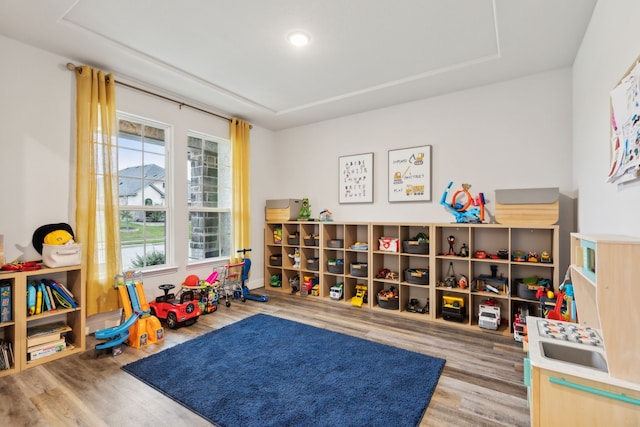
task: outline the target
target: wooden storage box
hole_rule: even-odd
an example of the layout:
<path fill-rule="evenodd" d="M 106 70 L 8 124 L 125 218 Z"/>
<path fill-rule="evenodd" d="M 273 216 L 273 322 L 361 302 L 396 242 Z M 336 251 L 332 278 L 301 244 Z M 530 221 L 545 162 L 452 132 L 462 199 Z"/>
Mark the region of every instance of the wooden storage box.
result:
<path fill-rule="evenodd" d="M 265 213 L 266 221 L 289 221 L 296 220 L 298 217 L 302 203 L 300 199 L 280 199 L 276 200 L 267 200 L 266 203 Z"/>
<path fill-rule="evenodd" d="M 495 218 L 497 223 L 513 225 L 531 225 L 544 226 L 556 224 L 559 218 L 559 188 L 555 187 L 553 188 L 513 189 L 503 190 L 496 190 L 495 195 Z"/>

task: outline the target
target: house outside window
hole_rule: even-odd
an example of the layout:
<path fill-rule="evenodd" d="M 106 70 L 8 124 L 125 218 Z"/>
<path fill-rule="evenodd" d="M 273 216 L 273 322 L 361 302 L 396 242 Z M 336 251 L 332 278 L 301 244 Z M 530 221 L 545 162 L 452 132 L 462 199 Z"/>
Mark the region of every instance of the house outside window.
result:
<path fill-rule="evenodd" d="M 167 148 L 170 143 L 171 127 L 166 124 L 151 121 L 123 113 L 118 113 L 118 151 L 120 226 L 122 261 L 124 270 L 138 269 L 154 265 L 163 265 L 167 263 L 167 249 L 168 245 L 167 228 L 168 207 L 167 198 L 168 182 L 166 174 L 168 161 Z"/>
<path fill-rule="evenodd" d="M 187 144 L 188 198 L 189 220 L 189 262 L 229 257 L 231 238 L 231 157 L 229 140 L 189 131 Z"/>

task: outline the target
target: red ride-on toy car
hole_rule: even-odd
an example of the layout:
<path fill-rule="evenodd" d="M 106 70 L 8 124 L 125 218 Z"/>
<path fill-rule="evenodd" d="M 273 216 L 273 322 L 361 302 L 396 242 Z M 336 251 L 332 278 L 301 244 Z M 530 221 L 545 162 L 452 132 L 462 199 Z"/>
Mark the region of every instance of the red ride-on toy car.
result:
<path fill-rule="evenodd" d="M 164 320 L 168 328 L 174 329 L 180 326 L 188 326 L 193 324 L 202 313 L 197 301 L 194 300 L 194 294 L 192 290 L 182 293 L 179 300 L 176 299 L 174 294 L 168 292 L 176 286 L 172 284 L 163 284 L 158 287 L 164 291 L 164 295 L 156 297 L 155 301 L 149 303 L 151 314 L 155 316 L 160 320 Z"/>

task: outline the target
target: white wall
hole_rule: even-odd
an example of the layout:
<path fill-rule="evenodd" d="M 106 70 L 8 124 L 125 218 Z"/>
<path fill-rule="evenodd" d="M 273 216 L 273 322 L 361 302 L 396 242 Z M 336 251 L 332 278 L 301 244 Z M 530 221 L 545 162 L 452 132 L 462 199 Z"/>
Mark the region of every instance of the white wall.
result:
<path fill-rule="evenodd" d="M 252 221 L 252 286 L 262 283 L 264 202 L 268 199 L 310 197 L 314 217 L 324 208 L 330 208 L 338 221 L 450 222 L 454 219 L 439 203 L 442 192 L 451 179 L 456 189 L 463 183 L 472 183 L 471 193 L 484 192 L 489 203 L 488 212 L 493 214 L 494 190 L 504 188 L 559 187 L 564 195 L 573 191 L 571 165 L 571 70 L 562 69 L 555 71 L 430 99 L 274 133 L 254 125 L 251 135 Z M 4 234 L 7 257 L 14 258 L 22 253 L 15 245 L 28 246 L 34 229 L 43 224 L 53 222 L 73 222 L 73 147 L 74 76 L 63 67 L 68 60 L 0 36 L 0 52 L 3 57 L 20 59 L 0 63 L 0 78 L 12 84 L 1 86 L 3 131 L 0 135 L 0 175 L 6 191 L 0 216 L 0 233 Z M 387 150 L 432 144 L 432 201 L 427 203 L 387 203 Z M 338 205 L 338 156 L 374 151 L 375 196 L 373 204 Z M 118 109 L 169 123 L 180 110 L 168 102 L 149 110 L 147 95 L 119 87 L 117 94 Z M 152 276 L 144 282 L 150 294 L 160 282 L 180 282 L 187 273 L 204 274 L 204 269 L 191 269 L 179 264 L 175 270 L 164 276 Z M 214 132 L 227 137 L 227 123 L 208 118 Z M 174 193 L 176 203 L 186 202 L 185 194 Z M 178 177 L 185 165 L 175 164 L 173 173 Z M 177 260 L 187 249 L 175 247 Z"/>
<path fill-rule="evenodd" d="M 619 80 L 640 54 L 640 26 L 636 23 L 640 13 L 640 3 L 636 0 L 608 0 L 598 2 L 573 67 L 573 133 L 573 169 L 575 189 L 578 197 L 578 228 L 581 232 L 622 234 L 640 237 L 640 223 L 637 219 L 640 211 L 640 181 L 620 186 L 605 182 L 609 167 L 609 91 L 615 87 Z"/>
<path fill-rule="evenodd" d="M 75 189 L 75 76 L 64 67 L 70 60 L 0 36 L 0 57 L 13 59 L 0 62 L 0 115 L 2 122 L 0 137 L 0 181 L 2 190 L 0 216 L 0 234 L 4 235 L 5 257 L 10 261 L 19 257 L 23 260 L 39 259 L 39 255 L 31 245 L 32 233 L 41 225 L 58 222 L 75 223 L 74 199 Z M 175 151 L 185 151 L 186 138 L 179 138 L 190 130 L 228 138 L 230 123 L 185 107 L 181 109 L 175 104 L 117 85 L 116 94 L 118 110 L 174 125 Z M 252 143 L 252 175 L 256 175 L 252 203 L 258 213 L 252 218 L 253 242 L 252 259 L 262 259 L 264 204 L 261 196 L 270 184 L 264 182 L 265 174 L 262 159 L 269 156 L 273 142 L 273 132 L 254 125 L 251 135 Z M 156 286 L 162 283 L 180 284 L 187 274 L 197 274 L 204 277 L 211 273 L 212 265 L 186 266 L 188 248 L 185 244 L 172 246 L 177 263 L 175 267 L 162 272 L 145 274 L 145 288 L 148 298 L 160 293 Z M 175 210 L 175 232 L 186 236 L 188 224 L 185 211 Z M 175 206 L 187 206 L 187 195 L 179 185 L 171 196 Z M 175 176 L 186 176 L 186 161 L 172 164 L 170 172 Z M 261 262 L 250 279 L 250 286 L 262 285 Z M 196 127 L 189 130 L 184 124 L 185 117 Z"/>
<path fill-rule="evenodd" d="M 8 262 L 24 255 L 28 260 L 37 255 L 30 242 L 36 228 L 47 223 L 68 222 L 72 216 L 69 194 L 75 190 L 74 172 L 70 167 L 72 133 L 74 128 L 73 110 L 75 102 L 71 88 L 73 74 L 63 69 L 64 64 L 59 57 L 33 49 L 0 36 L 0 81 L 0 164 L 0 234 L 4 234 L 4 252 Z"/>
<path fill-rule="evenodd" d="M 337 221 L 451 222 L 455 219 L 439 202 L 449 181 L 454 181 L 454 192 L 463 183 L 472 184 L 471 193 L 483 192 L 488 202 L 487 211 L 494 213 L 494 190 L 509 188 L 558 187 L 563 194 L 571 191 L 571 76 L 569 68 L 439 97 L 282 131 L 276 133 L 278 160 L 274 167 L 285 171 L 284 180 L 265 194 L 265 199 L 309 197 L 314 217 L 325 208 L 331 209 Z M 432 144 L 432 202 L 389 203 L 387 195 L 388 150 L 410 147 Z M 338 204 L 338 156 L 374 152 L 374 204 Z"/>

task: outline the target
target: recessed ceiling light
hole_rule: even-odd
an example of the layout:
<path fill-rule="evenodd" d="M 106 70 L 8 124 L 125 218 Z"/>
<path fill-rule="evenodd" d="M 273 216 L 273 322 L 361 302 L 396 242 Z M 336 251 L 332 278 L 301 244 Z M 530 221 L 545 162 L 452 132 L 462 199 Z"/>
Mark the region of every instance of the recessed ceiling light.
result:
<path fill-rule="evenodd" d="M 297 47 L 301 47 L 307 45 L 311 39 L 309 34 L 303 31 L 296 30 L 288 34 L 287 39 L 291 44 Z"/>

